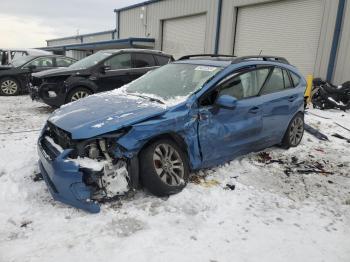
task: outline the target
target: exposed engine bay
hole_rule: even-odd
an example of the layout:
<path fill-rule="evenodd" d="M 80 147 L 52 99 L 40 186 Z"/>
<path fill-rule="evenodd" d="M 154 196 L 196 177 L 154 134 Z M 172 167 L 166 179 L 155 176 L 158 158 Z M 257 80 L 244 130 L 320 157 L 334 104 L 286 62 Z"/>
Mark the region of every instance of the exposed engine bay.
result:
<path fill-rule="evenodd" d="M 124 194 L 130 189 L 130 180 L 128 172 L 127 159 L 114 157 L 117 150 L 115 141 L 118 134 L 111 135 L 111 137 L 108 137 L 89 139 L 81 141 L 71 139 L 69 134 L 66 132 L 53 125 L 48 125 L 43 135 L 45 139 L 54 149 L 53 151 L 59 151 L 57 152 L 51 152 L 51 157 L 52 159 L 65 150 L 71 150 L 66 161 L 70 161 L 79 166 L 79 169 L 83 175 L 82 181 L 91 189 L 91 200 L 101 202 L 107 201 Z"/>

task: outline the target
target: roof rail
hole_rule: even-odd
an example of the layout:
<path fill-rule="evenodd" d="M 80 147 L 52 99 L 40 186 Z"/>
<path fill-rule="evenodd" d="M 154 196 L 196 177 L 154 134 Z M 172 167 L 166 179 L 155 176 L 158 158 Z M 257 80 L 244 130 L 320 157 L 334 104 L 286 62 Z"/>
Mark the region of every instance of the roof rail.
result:
<path fill-rule="evenodd" d="M 185 60 L 195 57 L 227 57 L 234 58 L 237 56 L 230 55 L 214 54 L 194 54 L 192 55 L 188 55 L 180 57 L 178 60 Z"/>
<path fill-rule="evenodd" d="M 233 64 L 241 62 L 248 60 L 256 60 L 269 61 L 273 61 L 282 63 L 286 64 L 290 64 L 287 59 L 283 57 L 273 56 L 241 56 L 243 57 L 238 57 L 232 61 L 232 65 Z"/>

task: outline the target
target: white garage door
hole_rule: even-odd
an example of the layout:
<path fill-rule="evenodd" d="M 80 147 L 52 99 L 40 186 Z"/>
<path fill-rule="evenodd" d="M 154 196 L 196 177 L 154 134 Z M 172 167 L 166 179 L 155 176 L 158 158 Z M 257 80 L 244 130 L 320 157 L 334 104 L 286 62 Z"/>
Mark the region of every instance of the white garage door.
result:
<path fill-rule="evenodd" d="M 189 17 L 165 20 L 163 24 L 163 35 L 162 50 L 167 53 L 172 54 L 176 58 L 189 54 L 204 53 L 204 46 L 206 27 L 206 15 L 197 15 L 195 16 L 191 16 Z"/>
<path fill-rule="evenodd" d="M 262 54 L 269 55 L 284 56 L 304 74 L 312 74 L 314 71 L 316 57 L 319 41 L 324 6 L 323 5 L 324 1 L 320 0 L 300 0 L 298 1 L 283 1 L 244 7 L 238 9 L 237 26 L 234 50 L 234 54 L 239 56 L 250 55 L 258 55 L 262 50 Z"/>

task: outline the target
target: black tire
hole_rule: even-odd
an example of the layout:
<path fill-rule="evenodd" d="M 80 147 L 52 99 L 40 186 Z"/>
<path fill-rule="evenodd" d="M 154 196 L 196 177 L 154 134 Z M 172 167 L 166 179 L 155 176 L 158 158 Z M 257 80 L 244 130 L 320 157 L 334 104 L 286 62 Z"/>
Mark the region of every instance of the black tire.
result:
<path fill-rule="evenodd" d="M 290 122 L 284 136 L 281 144 L 283 148 L 287 149 L 291 147 L 295 147 L 299 145 L 302 139 L 304 132 L 304 115 L 301 113 L 297 113 L 294 117 Z"/>
<path fill-rule="evenodd" d="M 166 196 L 180 192 L 186 185 L 188 181 L 189 177 L 189 169 L 188 160 L 186 155 L 183 151 L 176 143 L 169 139 L 161 139 L 149 145 L 144 149 L 143 149 L 139 155 L 140 167 L 140 176 L 143 186 L 153 194 L 157 196 Z M 166 160 L 164 166 L 159 167 L 157 172 L 156 167 L 162 161 L 153 159 L 159 157 L 159 153 L 164 144 L 164 146 L 168 145 L 177 152 L 176 153 L 172 153 L 170 163 L 170 165 L 166 166 L 167 165 Z M 180 169 L 180 164 L 176 166 L 171 164 L 172 162 L 171 161 L 177 162 L 177 160 L 173 160 L 178 157 L 182 161 L 183 173 L 183 175 L 174 176 L 174 173 L 178 174 L 182 173 Z M 175 172 L 170 174 L 166 171 L 166 167 L 167 168 L 172 170 Z M 160 170 L 163 170 L 163 176 L 159 175 Z M 163 180 L 169 181 L 165 183 Z M 178 180 L 181 176 L 180 182 Z M 174 181 L 173 185 L 170 184 Z M 175 169 L 170 168 L 175 167 Z"/>
<path fill-rule="evenodd" d="M 83 87 L 78 87 L 73 89 L 68 93 L 68 94 L 66 98 L 66 103 L 68 103 L 79 100 L 80 99 L 88 96 L 92 94 L 93 93 L 90 89 Z"/>
<path fill-rule="evenodd" d="M 20 82 L 16 79 L 12 77 L 4 77 L 0 79 L 0 95 L 5 96 L 15 96 L 19 94 L 21 89 Z"/>

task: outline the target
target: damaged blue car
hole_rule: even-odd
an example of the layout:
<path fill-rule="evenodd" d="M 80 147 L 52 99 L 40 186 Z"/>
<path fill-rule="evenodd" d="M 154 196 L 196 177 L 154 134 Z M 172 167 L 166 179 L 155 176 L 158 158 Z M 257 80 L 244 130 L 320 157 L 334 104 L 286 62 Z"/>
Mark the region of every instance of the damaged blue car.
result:
<path fill-rule="evenodd" d="M 100 212 L 100 202 L 114 198 L 128 191 L 143 187 L 156 196 L 164 196 L 180 192 L 186 185 L 192 171 L 221 164 L 243 154 L 277 145 L 287 148 L 297 146 L 301 141 L 304 130 L 304 94 L 306 83 L 302 75 L 285 58 L 268 56 L 230 57 L 210 55 L 185 56 L 174 62 L 152 71 L 126 86 L 109 92 L 97 94 L 61 107 L 50 116 L 38 139 L 39 167 L 53 198 L 66 204 L 94 213 Z"/>

